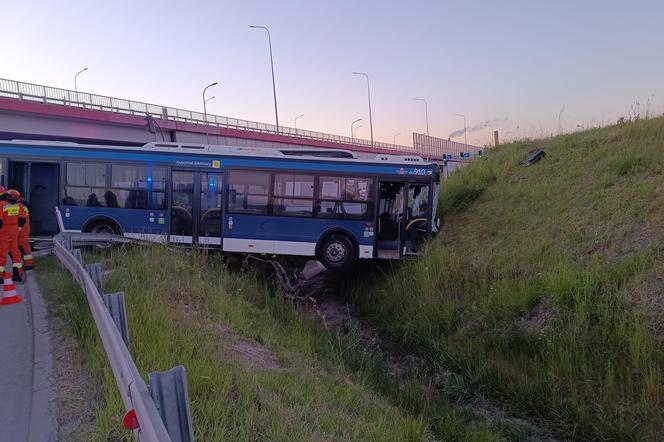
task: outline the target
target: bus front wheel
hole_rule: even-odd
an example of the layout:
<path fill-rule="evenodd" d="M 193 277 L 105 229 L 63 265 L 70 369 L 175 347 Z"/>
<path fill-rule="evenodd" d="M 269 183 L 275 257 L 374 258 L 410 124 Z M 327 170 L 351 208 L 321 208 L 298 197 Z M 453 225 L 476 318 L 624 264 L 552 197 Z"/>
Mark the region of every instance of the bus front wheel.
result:
<path fill-rule="evenodd" d="M 350 240 L 344 235 L 337 234 L 328 236 L 321 244 L 319 251 L 319 259 L 324 266 L 331 270 L 338 270 L 344 268 L 352 262 L 354 258 L 354 249 Z"/>

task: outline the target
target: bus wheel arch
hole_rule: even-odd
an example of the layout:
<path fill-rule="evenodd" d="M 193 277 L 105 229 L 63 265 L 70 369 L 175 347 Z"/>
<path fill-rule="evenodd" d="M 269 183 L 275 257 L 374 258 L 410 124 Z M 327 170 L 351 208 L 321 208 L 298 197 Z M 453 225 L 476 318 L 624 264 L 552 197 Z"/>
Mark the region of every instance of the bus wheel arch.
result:
<path fill-rule="evenodd" d="M 90 219 L 86 222 L 82 229 L 83 232 L 96 233 L 109 233 L 117 235 L 123 235 L 122 230 L 119 223 L 114 219 L 110 217 L 106 216 L 98 216 Z"/>
<path fill-rule="evenodd" d="M 359 245 L 353 235 L 343 230 L 332 230 L 324 233 L 318 242 L 316 249 L 316 258 L 327 268 L 333 270 L 340 270 L 345 268 L 353 262 L 358 256 Z"/>

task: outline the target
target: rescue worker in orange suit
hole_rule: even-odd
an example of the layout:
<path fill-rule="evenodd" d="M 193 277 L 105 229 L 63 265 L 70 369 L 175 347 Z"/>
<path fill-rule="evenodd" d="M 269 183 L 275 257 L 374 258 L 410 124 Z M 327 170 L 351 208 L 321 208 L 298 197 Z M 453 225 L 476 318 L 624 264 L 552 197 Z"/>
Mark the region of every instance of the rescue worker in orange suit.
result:
<path fill-rule="evenodd" d="M 15 281 L 22 281 L 22 264 L 20 258 L 20 253 L 18 249 L 18 240 L 19 226 L 23 226 L 25 222 L 25 218 L 20 217 L 20 208 L 14 197 L 7 193 L 5 188 L 0 185 L 0 271 L 4 273 L 9 252 L 15 259 L 12 264 L 12 279 Z"/>
<path fill-rule="evenodd" d="M 27 204 L 23 199 L 19 191 L 11 189 L 7 192 L 15 198 L 20 209 L 20 213 L 19 216 L 25 219 L 23 226 L 19 227 L 18 242 L 18 248 L 22 256 L 23 266 L 23 270 L 28 271 L 34 268 L 32 259 L 33 258 L 29 242 L 30 228 L 30 223 L 29 208 Z M 19 258 L 12 257 L 12 259 L 20 262 Z"/>

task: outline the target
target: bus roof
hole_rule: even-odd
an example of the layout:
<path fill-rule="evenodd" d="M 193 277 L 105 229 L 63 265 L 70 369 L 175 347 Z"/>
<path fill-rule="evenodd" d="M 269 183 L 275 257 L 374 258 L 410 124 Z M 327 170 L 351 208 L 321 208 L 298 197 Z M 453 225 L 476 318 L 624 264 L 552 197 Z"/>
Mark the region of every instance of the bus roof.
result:
<path fill-rule="evenodd" d="M 112 150 L 128 150 L 138 152 L 159 152 L 207 155 L 217 155 L 250 157 L 300 159 L 315 159 L 325 161 L 357 162 L 379 164 L 384 163 L 410 165 L 432 165 L 436 163 L 425 161 L 421 156 L 409 155 L 377 154 L 360 157 L 350 150 L 340 149 L 305 147 L 292 147 L 274 148 L 254 147 L 211 145 L 192 143 L 160 142 L 150 142 L 140 146 L 123 146 L 87 144 L 63 141 L 26 140 L 14 139 L 10 141 L 0 141 L 0 144 L 19 145 L 30 145 L 48 147 L 73 147 Z"/>

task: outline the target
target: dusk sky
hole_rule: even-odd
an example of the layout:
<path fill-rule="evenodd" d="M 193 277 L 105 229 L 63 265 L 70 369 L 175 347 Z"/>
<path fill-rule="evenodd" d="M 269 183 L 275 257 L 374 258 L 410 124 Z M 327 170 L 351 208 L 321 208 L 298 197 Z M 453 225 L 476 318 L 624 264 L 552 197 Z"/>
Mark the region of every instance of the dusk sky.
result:
<path fill-rule="evenodd" d="M 298 114 L 298 127 L 348 136 L 352 119 L 364 118 L 357 137 L 370 138 L 365 79 L 350 73 L 362 70 L 370 75 L 375 139 L 390 143 L 398 132 L 397 143 L 411 145 L 413 131 L 425 132 L 424 106 L 413 97 L 428 99 L 431 135 L 446 138 L 464 125 L 457 113 L 466 114 L 469 128 L 488 120 L 507 138 L 555 133 L 561 108 L 563 129 L 607 123 L 627 115 L 636 100 L 656 114 L 664 113 L 664 1 L 474 1 L 235 1 L 60 1 L 0 0 L 0 77 L 72 89 L 74 74 L 85 66 L 90 69 L 78 77 L 78 90 L 202 111 L 202 89 L 214 80 L 221 84 L 209 90 L 208 113 L 271 123 L 275 121 L 266 32 L 248 28 L 253 24 L 271 28 L 280 124 L 292 127 Z M 490 127 L 467 134 L 469 143 L 483 144 L 489 140 Z"/>

